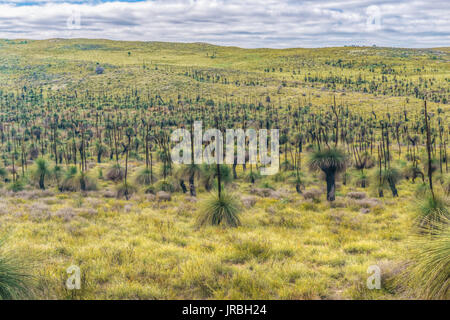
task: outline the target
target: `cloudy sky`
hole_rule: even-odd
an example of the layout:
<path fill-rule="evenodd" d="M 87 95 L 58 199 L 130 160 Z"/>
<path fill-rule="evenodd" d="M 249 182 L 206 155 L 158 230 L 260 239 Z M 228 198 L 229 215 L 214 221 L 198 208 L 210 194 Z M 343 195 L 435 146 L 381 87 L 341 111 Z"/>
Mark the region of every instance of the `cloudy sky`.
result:
<path fill-rule="evenodd" d="M 16 39 L 21 38 L 35 39 L 62 38 L 103 38 L 121 40 L 204 42 L 222 45 L 232 45 L 250 48 L 259 47 L 283 48 L 290 47 L 315 47 L 353 45 L 370 45 L 404 47 L 429 47 L 450 46 L 450 6 L 448 0 L 394 0 L 340 0 L 328 1 L 324 0 L 308 1 L 280 0 L 171 0 L 133 1 L 94 0 L 90 1 L 68 0 L 0 0 L 0 38 Z"/>

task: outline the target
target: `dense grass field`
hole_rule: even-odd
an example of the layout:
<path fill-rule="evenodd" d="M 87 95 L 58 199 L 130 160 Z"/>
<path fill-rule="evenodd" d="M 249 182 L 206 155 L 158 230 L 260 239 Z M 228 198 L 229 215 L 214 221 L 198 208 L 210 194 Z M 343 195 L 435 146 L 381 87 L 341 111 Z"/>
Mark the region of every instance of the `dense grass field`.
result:
<path fill-rule="evenodd" d="M 198 44 L 51 39 L 42 41 L 0 40 L 0 127 L 1 131 L 0 254 L 15 260 L 26 277 L 26 294 L 18 294 L 17 298 L 61 299 L 449 299 L 449 236 L 443 238 L 444 250 L 437 268 L 440 279 L 417 277 L 411 266 L 420 266 L 417 241 L 434 242 L 434 237 L 421 229 L 429 212 L 438 212 L 445 224 L 450 186 L 447 160 L 449 127 L 450 48 L 408 49 L 353 47 L 310 49 L 245 49 Z M 285 141 L 280 141 L 281 168 L 276 175 L 258 176 L 258 168 L 237 166 L 234 178 L 229 165 L 222 170 L 223 188 L 239 202 L 240 226 L 213 225 L 199 226 L 198 219 L 208 198 L 217 192 L 215 166 L 201 166 L 195 176 L 196 197 L 189 194 L 190 181 L 182 165 L 172 164 L 165 154 L 171 144 L 165 138 L 176 127 L 189 127 L 190 119 L 201 119 L 211 128 L 219 116 L 224 127 L 279 128 Z M 325 174 L 310 164 L 318 150 L 338 149 L 345 155 L 344 168 L 336 177 L 336 200 L 327 201 Z M 66 289 L 67 268 L 73 264 L 81 269 L 81 290 Z M 378 266 L 381 271 L 381 289 L 368 289 L 369 266 Z M 427 146 L 429 141 L 434 194 L 430 195 Z M 149 155 L 154 177 L 143 182 L 142 169 L 149 167 Z M 425 123 L 424 99 L 428 104 L 429 124 Z M 439 294 L 423 288 L 439 288 Z M 398 194 L 392 190 L 391 177 Z M 432 205 L 425 205 L 432 195 Z"/>

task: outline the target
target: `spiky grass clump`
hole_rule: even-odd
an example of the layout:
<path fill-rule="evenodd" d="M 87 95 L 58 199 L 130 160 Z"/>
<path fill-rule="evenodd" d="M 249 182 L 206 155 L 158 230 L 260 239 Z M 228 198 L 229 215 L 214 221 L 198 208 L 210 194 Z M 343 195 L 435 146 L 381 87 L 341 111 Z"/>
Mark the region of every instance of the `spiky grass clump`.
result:
<path fill-rule="evenodd" d="M 56 183 L 57 187 L 60 188 L 60 184 L 63 177 L 64 171 L 62 167 L 57 165 L 55 165 L 51 171 L 51 174 Z"/>
<path fill-rule="evenodd" d="M 7 175 L 7 170 L 5 168 L 1 167 L 0 168 L 0 176 L 4 181 L 7 179 L 8 173 Z"/>
<path fill-rule="evenodd" d="M 288 172 L 282 171 L 280 171 L 275 174 L 270 176 L 272 181 L 277 182 L 285 182 L 290 179 L 295 178 L 295 172 L 291 171 L 286 171 Z M 257 170 L 256 173 L 257 171 L 259 175 L 259 173 Z M 261 176 L 260 177 L 261 179 Z"/>
<path fill-rule="evenodd" d="M 175 189 L 175 185 L 171 179 L 163 179 L 159 181 L 154 185 L 155 192 L 156 191 L 175 192 L 176 188 Z"/>
<path fill-rule="evenodd" d="M 31 286 L 32 276 L 23 271 L 23 261 L 2 250 L 3 240 L 0 240 L 0 300 L 8 300 L 28 298 L 31 296 Z"/>
<path fill-rule="evenodd" d="M 209 225 L 216 226 L 221 224 L 227 227 L 236 227 L 240 225 L 239 212 L 240 214 L 240 204 L 238 200 L 229 193 L 225 191 L 223 191 L 220 196 L 215 193 L 205 200 L 201 207 L 198 222 L 198 226 L 205 226 Z"/>
<path fill-rule="evenodd" d="M 193 175 L 194 179 L 198 179 L 201 177 L 202 173 L 202 169 L 199 165 L 195 164 L 191 164 L 187 165 L 181 165 L 176 171 L 175 176 L 179 178 L 180 179 L 188 180 Z"/>
<path fill-rule="evenodd" d="M 368 186 L 369 184 L 369 177 L 367 173 L 359 170 L 355 175 L 356 179 L 355 182 L 358 187 L 362 187 L 364 188 Z"/>
<path fill-rule="evenodd" d="M 135 177 L 135 183 L 138 185 L 144 186 L 148 186 L 152 184 L 155 180 L 155 176 L 154 175 L 150 169 L 145 167 L 140 170 L 137 173 Z"/>
<path fill-rule="evenodd" d="M 117 186 L 117 198 L 124 198 L 127 200 L 129 200 L 132 195 L 137 191 L 135 186 L 134 186 L 129 183 L 122 183 Z"/>
<path fill-rule="evenodd" d="M 86 172 L 78 172 L 77 167 L 71 165 L 64 174 L 63 180 L 59 187 L 60 191 L 67 191 L 72 192 L 81 191 L 94 191 L 98 189 L 97 182 L 95 178 L 91 176 Z"/>
<path fill-rule="evenodd" d="M 429 186 L 428 184 L 424 182 L 425 183 L 419 183 L 415 188 L 414 192 L 415 196 L 419 197 L 423 197 L 426 196 L 429 191 Z"/>
<path fill-rule="evenodd" d="M 77 168 L 76 166 L 71 166 L 65 171 L 62 183 L 61 182 L 60 189 L 62 191 L 68 191 L 72 192 L 77 191 L 77 185 L 78 185 L 76 180 Z"/>
<path fill-rule="evenodd" d="M 426 225 L 431 225 L 433 231 L 429 233 L 430 227 L 423 227 L 423 233 L 427 233 L 427 236 L 421 235 L 413 239 L 411 243 L 410 262 L 398 281 L 405 282 L 415 295 L 422 299 L 445 300 L 450 299 L 450 218 L 445 217 L 439 221 L 431 221 Z"/>
<path fill-rule="evenodd" d="M 259 171 L 255 170 L 251 171 L 249 171 L 246 175 L 245 174 L 244 181 L 248 182 L 253 183 L 258 180 L 261 179 L 261 175 L 260 175 Z"/>
<path fill-rule="evenodd" d="M 382 177 L 383 177 L 385 182 L 393 181 L 391 182 L 396 183 L 401 179 L 401 175 L 398 169 L 392 167 L 382 171 Z"/>
<path fill-rule="evenodd" d="M 216 179 L 217 175 L 217 170 L 216 165 L 203 164 L 201 167 L 201 180 L 206 190 L 210 190 L 215 187 L 217 187 L 217 183 Z M 231 183 L 233 179 L 232 172 L 229 166 L 222 164 L 220 166 L 221 183 L 226 184 Z"/>
<path fill-rule="evenodd" d="M 18 179 L 8 186 L 8 190 L 15 192 L 19 192 L 24 190 L 25 188 L 25 181 L 22 179 Z"/>
<path fill-rule="evenodd" d="M 347 159 L 344 152 L 339 149 L 333 148 L 328 149 L 324 149 L 320 151 L 316 151 L 311 154 L 309 161 L 309 165 L 312 170 L 320 170 L 325 171 L 330 170 L 334 170 L 338 172 L 344 169 L 346 165 Z"/>
<path fill-rule="evenodd" d="M 97 182 L 94 178 L 87 173 L 85 172 L 80 172 L 77 177 L 80 187 L 81 190 L 84 191 L 94 191 L 98 189 Z"/>
<path fill-rule="evenodd" d="M 444 219 L 449 219 L 450 217 L 448 206 L 448 200 L 436 194 L 434 198 L 431 194 L 427 194 L 423 200 L 418 203 L 418 225 L 421 227 L 433 226 L 436 223 L 438 223 Z"/>
<path fill-rule="evenodd" d="M 442 175 L 441 182 L 442 187 L 444 191 L 447 196 L 450 196 L 450 174 L 444 174 L 446 175 Z"/>

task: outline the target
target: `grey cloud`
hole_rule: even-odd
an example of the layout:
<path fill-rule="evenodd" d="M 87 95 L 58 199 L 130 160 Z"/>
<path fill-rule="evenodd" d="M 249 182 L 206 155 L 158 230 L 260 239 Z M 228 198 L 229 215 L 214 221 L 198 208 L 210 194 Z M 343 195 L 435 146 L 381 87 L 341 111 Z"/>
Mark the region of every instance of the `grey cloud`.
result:
<path fill-rule="evenodd" d="M 425 0 L 401 1 L 383 0 L 362 0 L 310 1 L 274 0 L 259 1 L 255 0 L 168 0 L 158 0 L 142 2 L 111 2 L 87 1 L 83 4 L 69 3 L 75 1 L 51 1 L 37 0 L 35 5 L 18 5 L 19 0 L 0 2 L 0 38 L 27 38 L 38 39 L 60 37 L 108 38 L 118 40 L 209 42 L 216 44 L 246 47 L 313 47 L 357 44 L 362 45 L 376 44 L 382 46 L 415 47 L 450 46 L 450 11 L 447 1 L 439 0 L 430 3 Z M 81 23 L 78 29 L 68 28 L 67 21 L 72 14 L 80 13 Z"/>

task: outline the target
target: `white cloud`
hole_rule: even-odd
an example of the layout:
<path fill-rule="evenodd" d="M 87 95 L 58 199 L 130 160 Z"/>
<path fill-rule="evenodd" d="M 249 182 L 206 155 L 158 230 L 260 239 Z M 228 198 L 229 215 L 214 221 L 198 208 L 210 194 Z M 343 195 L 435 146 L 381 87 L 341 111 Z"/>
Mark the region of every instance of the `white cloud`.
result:
<path fill-rule="evenodd" d="M 0 3 L 0 38 L 28 38 L 32 39 L 55 38 L 104 38 L 120 40 L 207 42 L 223 45 L 235 45 L 245 47 L 300 47 L 339 46 L 352 44 L 409 47 L 450 46 L 450 34 L 449 7 L 447 1 L 440 0 L 430 3 L 424 0 L 417 1 L 365 0 L 361 1 L 345 0 L 332 1 L 254 0 L 160 0 L 140 2 L 112 2 L 88 1 L 77 4 L 75 0 L 63 1 L 52 1 L 36 0 L 32 3 L 15 0 Z M 75 28 L 66 22 L 72 15 L 76 16 L 80 13 L 80 26 Z"/>

